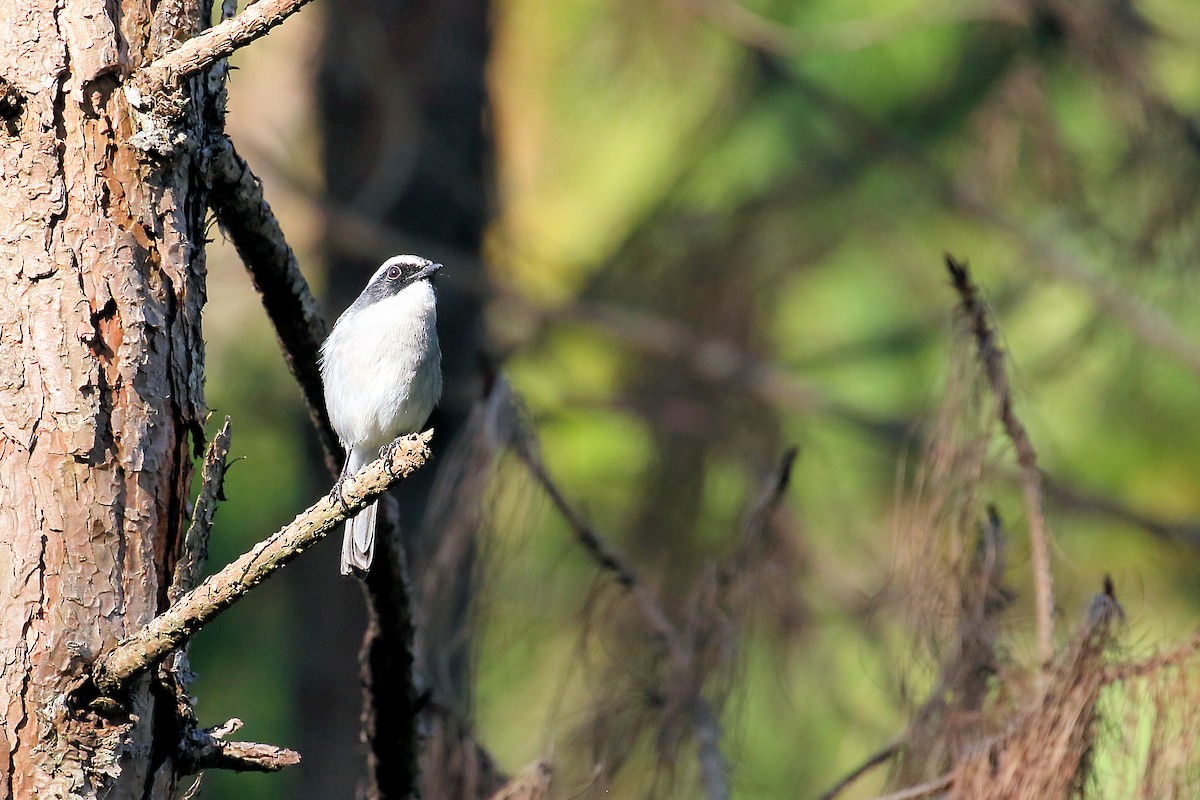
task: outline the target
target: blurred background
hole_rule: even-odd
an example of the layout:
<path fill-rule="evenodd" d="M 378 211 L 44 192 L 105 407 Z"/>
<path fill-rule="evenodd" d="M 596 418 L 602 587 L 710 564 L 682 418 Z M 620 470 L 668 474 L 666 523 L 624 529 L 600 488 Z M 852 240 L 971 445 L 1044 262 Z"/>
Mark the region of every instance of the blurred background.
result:
<path fill-rule="evenodd" d="M 1013 665 L 1036 661 L 1029 557 L 1015 462 L 972 373 L 972 343 L 957 324 L 943 253 L 969 261 L 1002 336 L 1017 406 L 1044 468 L 1060 640 L 1110 574 L 1128 620 L 1120 638 L 1126 654 L 1148 654 L 1190 636 L 1200 610 L 1200 271 L 1200 7 L 1192 0 L 656 0 L 319 1 L 235 57 L 229 88 L 229 134 L 257 175 L 332 323 L 386 256 L 411 251 L 442 261 L 440 327 L 448 378 L 433 466 L 399 492 L 422 610 L 423 683 L 435 706 L 449 708 L 508 776 L 541 758 L 554 765 L 554 797 L 712 797 L 691 720 L 680 721 L 677 694 L 703 697 L 718 725 L 734 798 L 814 797 L 901 733 L 931 687 L 946 623 L 934 589 L 993 503 L 1008 535 L 1006 580 L 1014 600 L 1002 620 L 1000 652 Z M 304 764 L 275 776 L 207 774 L 204 798 L 351 798 L 363 772 L 356 659 L 365 618 L 359 585 L 337 575 L 337 542 L 328 540 L 205 629 L 192 650 L 202 724 L 244 718 L 243 738 L 299 748 Z M 235 251 L 219 236 L 209 249 L 208 405 L 233 419 L 233 464 L 213 536 L 212 565 L 226 563 L 328 489 L 300 398 Z M 546 482 L 630 564 L 682 633 L 697 664 L 681 689 L 638 605 L 584 550 L 546 490 Z M 487 391 L 511 390 L 524 412 L 485 420 L 477 404 Z M 843 796 L 868 797 L 884 790 L 887 769 L 866 776 Z M 770 490 L 791 447 L 799 450 L 778 503 Z M 950 441 L 976 443 L 972 458 L 938 459 Z M 445 541 L 457 542 L 449 568 L 436 557 Z"/>

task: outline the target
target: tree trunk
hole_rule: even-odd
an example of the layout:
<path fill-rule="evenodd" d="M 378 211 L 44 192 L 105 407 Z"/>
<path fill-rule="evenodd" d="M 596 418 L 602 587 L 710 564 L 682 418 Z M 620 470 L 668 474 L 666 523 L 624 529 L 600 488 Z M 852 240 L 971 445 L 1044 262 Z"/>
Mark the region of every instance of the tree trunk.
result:
<path fill-rule="evenodd" d="M 204 418 L 201 313 L 204 300 L 204 201 L 201 147 L 180 146 L 152 156 L 135 146 L 139 120 L 121 86 L 134 68 L 206 25 L 212 8 L 206 3 L 136 0 L 24 0 L 0 3 L 0 400 L 0 677 L 4 698 L 0 713 L 0 797 L 165 797 L 175 782 L 173 704 L 156 697 L 148 677 L 137 680 L 118 704 L 77 708 L 65 695 L 97 655 L 149 621 L 162 608 L 181 526 L 194 448 L 199 446 Z M 174 130 L 203 143 L 205 87 L 194 80 Z"/>

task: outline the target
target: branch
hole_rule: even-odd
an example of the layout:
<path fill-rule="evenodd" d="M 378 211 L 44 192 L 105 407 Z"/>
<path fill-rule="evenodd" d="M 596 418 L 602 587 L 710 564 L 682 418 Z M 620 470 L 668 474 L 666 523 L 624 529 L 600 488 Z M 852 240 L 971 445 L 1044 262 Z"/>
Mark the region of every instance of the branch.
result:
<path fill-rule="evenodd" d="M 168 593 L 168 602 L 173 603 L 197 585 L 204 562 L 207 558 L 209 537 L 215 516 L 218 500 L 223 499 L 223 485 L 230 442 L 230 417 L 226 415 L 223 425 L 209 444 L 206 453 L 202 473 L 202 486 L 192 511 L 192 520 L 184 536 L 182 551 L 176 564 L 172 581 Z"/>
<path fill-rule="evenodd" d="M 1043 665 L 1049 664 L 1053 658 L 1053 588 L 1049 560 L 1041 478 L 1035 451 L 1024 427 L 1013 409 L 1013 399 L 1005 369 L 1004 354 L 997 344 L 983 305 L 979 300 L 977 287 L 971 282 L 967 266 L 947 254 L 946 265 L 961 301 L 963 312 L 971 323 L 978 350 L 978 356 L 999 407 L 999 417 L 1015 450 L 1021 473 L 1020 479 L 1028 523 L 1035 588 L 1036 620 L 1039 651 Z"/>
<path fill-rule="evenodd" d="M 179 755 L 181 774 L 193 774 L 205 769 L 223 769 L 235 771 L 276 772 L 286 767 L 299 764 L 301 760 L 300 754 L 287 748 L 251 742 L 225 741 L 223 737 L 241 727 L 241 721 L 235 718 L 216 729 L 206 730 L 193 730 L 181 745 Z"/>
<path fill-rule="evenodd" d="M 399 508 L 394 498 L 388 496 L 380 505 L 375 560 L 365 579 L 364 588 L 367 601 L 368 623 L 359 657 L 364 699 L 362 718 L 362 738 L 367 747 L 368 776 L 366 798 L 406 797 L 415 791 L 418 774 L 417 760 L 421 741 L 417 730 L 418 702 L 414 683 L 413 619 L 408 564 L 400 535 Z"/>
<path fill-rule="evenodd" d="M 113 694 L 134 677 L 148 669 L 185 642 L 205 625 L 277 570 L 425 463 L 429 456 L 428 443 L 433 431 L 398 438 L 380 458 L 365 467 L 299 515 L 288 525 L 206 580 L 135 634 L 122 642 L 96 663 L 91 676 L 96 687 L 104 695 Z"/>
<path fill-rule="evenodd" d="M 179 86 L 186 78 L 201 72 L 240 48 L 263 36 L 310 0 L 260 0 L 249 6 L 241 13 L 184 42 L 181 46 L 137 70 L 132 77 L 143 96 L 156 94 L 170 87 Z"/>
<path fill-rule="evenodd" d="M 275 330 L 288 367 L 299 384 L 331 474 L 338 475 L 344 454 L 328 419 L 317 355 L 328 331 L 319 307 L 277 220 L 263 194 L 261 183 L 235 149 L 228 137 L 221 137 L 215 142 L 209 177 L 211 185 L 209 202 L 220 226 L 232 242 L 248 271 Z"/>

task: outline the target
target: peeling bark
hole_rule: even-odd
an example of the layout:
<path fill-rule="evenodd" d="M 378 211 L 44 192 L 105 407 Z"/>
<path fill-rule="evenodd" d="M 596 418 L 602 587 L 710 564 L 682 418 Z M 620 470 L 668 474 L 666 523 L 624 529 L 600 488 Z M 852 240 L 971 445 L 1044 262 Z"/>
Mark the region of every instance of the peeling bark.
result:
<path fill-rule="evenodd" d="M 122 708 L 102 714 L 71 707 L 64 694 L 94 657 L 146 623 L 162 608 L 180 528 L 192 457 L 204 417 L 201 312 L 204 300 L 203 149 L 181 150 L 151 162 L 131 144 L 138 120 L 120 86 L 149 55 L 152 38 L 167 29 L 175 40 L 194 35 L 209 16 L 208 3 L 160 4 L 172 14 L 156 19 L 149 0 L 25 0 L 0 4 L 0 345 L 0 717 L 0 797 L 157 797 L 174 788 L 174 768 L 164 732 L 155 731 L 157 701 L 146 678 L 132 688 Z M 203 141 L 205 89 L 197 82 L 189 91 L 179 124 L 191 142 Z"/>

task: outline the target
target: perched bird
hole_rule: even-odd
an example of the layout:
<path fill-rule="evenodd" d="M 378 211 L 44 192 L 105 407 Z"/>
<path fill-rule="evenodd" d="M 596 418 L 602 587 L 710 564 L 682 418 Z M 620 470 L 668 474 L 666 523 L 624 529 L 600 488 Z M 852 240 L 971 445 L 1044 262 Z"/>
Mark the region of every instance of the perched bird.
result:
<path fill-rule="evenodd" d="M 375 458 L 381 448 L 399 436 L 420 431 L 440 396 L 442 388 L 441 358 L 436 329 L 436 294 L 430 278 L 443 266 L 412 254 L 392 257 L 376 271 L 361 294 L 339 318 L 321 350 L 321 368 L 326 406 L 332 426 L 348 453 L 341 479 L 348 477 Z M 367 571 L 373 559 L 377 503 L 373 503 L 346 523 L 341 560 L 341 574 Z"/>

